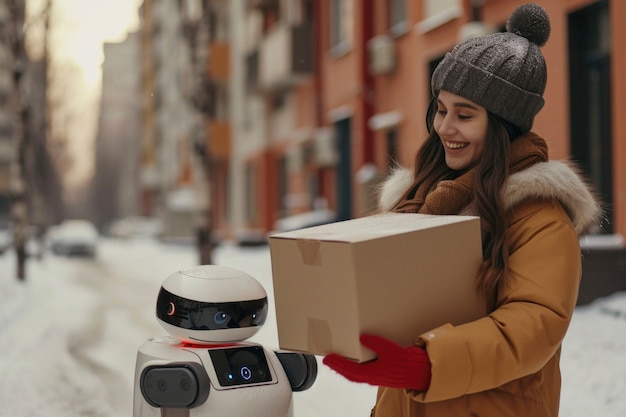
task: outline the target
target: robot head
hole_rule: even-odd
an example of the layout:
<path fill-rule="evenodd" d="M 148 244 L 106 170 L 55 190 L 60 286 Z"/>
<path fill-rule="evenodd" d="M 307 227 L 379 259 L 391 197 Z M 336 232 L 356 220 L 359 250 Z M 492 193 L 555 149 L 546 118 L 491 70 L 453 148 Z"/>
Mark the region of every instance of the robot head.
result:
<path fill-rule="evenodd" d="M 157 298 L 156 313 L 158 321 L 170 335 L 184 342 L 195 344 L 208 344 L 226 342 L 236 342 L 249 338 L 257 332 L 265 321 L 268 309 L 267 295 L 263 287 L 256 279 L 241 271 L 227 267 L 212 265 L 204 265 L 179 271 L 169 276 L 163 283 Z"/>

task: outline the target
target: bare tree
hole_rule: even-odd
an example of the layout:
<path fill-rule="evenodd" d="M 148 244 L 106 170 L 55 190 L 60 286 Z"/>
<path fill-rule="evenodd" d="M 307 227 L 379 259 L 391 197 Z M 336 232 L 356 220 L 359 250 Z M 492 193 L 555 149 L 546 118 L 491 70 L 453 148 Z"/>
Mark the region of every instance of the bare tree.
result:
<path fill-rule="evenodd" d="M 10 127 L 4 131 L 5 135 L 2 139 L 11 144 L 12 154 L 10 159 L 8 191 L 11 199 L 10 216 L 13 233 L 13 244 L 17 256 L 17 279 L 26 280 L 27 241 L 31 238 L 31 224 L 36 224 L 43 232 L 47 224 L 48 219 L 58 206 L 53 200 L 58 196 L 59 185 L 55 170 L 51 163 L 46 141 L 48 137 L 48 110 L 46 105 L 47 67 L 46 39 L 48 13 L 51 0 L 47 0 L 46 6 L 39 15 L 26 19 L 26 0 L 1 0 L 0 5 L 0 43 L 5 52 L 4 73 L 9 74 L 11 81 L 2 110 L 11 116 Z M 27 53 L 27 34 L 37 32 L 44 37 L 44 49 L 37 60 L 32 61 Z"/>
<path fill-rule="evenodd" d="M 61 201 L 61 189 L 57 172 L 52 162 L 50 152 L 47 141 L 50 136 L 50 122 L 48 106 L 47 82 L 48 76 L 48 33 L 52 0 L 45 0 L 39 9 L 31 8 L 25 17 L 24 28 L 24 39 L 26 52 L 29 58 L 28 70 L 24 76 L 22 94 L 28 103 L 28 124 L 26 128 L 27 139 L 29 146 L 26 152 L 26 163 L 24 167 L 26 181 L 27 203 L 29 210 L 28 216 L 30 225 L 29 239 L 38 239 L 39 249 L 36 254 L 42 257 L 45 248 L 44 239 L 48 227 L 59 220 Z"/>
<path fill-rule="evenodd" d="M 196 179 L 204 189 L 198 194 L 204 197 L 205 201 L 201 201 L 197 208 L 196 219 L 196 240 L 201 264 L 212 264 L 213 234 L 211 192 L 211 168 L 212 160 L 210 150 L 207 145 L 205 127 L 205 119 L 211 112 L 211 102 L 207 87 L 208 81 L 206 73 L 208 33 L 209 18 L 206 5 L 189 1 L 183 4 L 186 8 L 184 15 L 184 33 L 189 49 L 192 74 L 192 87 L 189 99 L 194 110 L 194 150 L 199 160 L 202 177 Z M 193 8 L 194 3 L 197 7 Z"/>
<path fill-rule="evenodd" d="M 26 191 L 26 158 L 28 146 L 28 135 L 27 130 L 29 113 L 27 103 L 23 93 L 23 79 L 28 63 L 24 45 L 24 30 L 25 0 L 5 0 L 3 5 L 4 11 L 0 25 L 1 42 L 5 45 L 8 54 L 11 78 L 12 83 L 8 103 L 12 121 L 11 126 L 11 137 L 13 152 L 9 174 L 9 189 L 11 197 L 11 218 L 13 229 L 13 242 L 17 257 L 17 278 L 22 280 L 26 279 L 26 253 L 25 248 L 28 230 L 28 211 Z"/>

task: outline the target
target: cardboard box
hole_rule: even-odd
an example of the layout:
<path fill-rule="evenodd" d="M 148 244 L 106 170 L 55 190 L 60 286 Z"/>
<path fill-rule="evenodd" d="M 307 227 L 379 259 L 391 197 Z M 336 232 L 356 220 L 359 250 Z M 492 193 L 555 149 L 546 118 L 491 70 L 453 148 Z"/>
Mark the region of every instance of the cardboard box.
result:
<path fill-rule="evenodd" d="M 360 333 L 370 333 L 386 337 L 404 346 L 409 346 L 420 334 L 445 323 L 460 324 L 486 316 L 485 304 L 477 292 L 476 277 L 482 258 L 480 223 L 477 216 L 439 216 L 416 214 L 385 213 L 366 217 L 276 234 L 269 237 L 276 314 L 280 349 L 323 355 L 333 352 L 360 361 L 374 359 L 374 353 L 362 347 L 359 341 Z"/>

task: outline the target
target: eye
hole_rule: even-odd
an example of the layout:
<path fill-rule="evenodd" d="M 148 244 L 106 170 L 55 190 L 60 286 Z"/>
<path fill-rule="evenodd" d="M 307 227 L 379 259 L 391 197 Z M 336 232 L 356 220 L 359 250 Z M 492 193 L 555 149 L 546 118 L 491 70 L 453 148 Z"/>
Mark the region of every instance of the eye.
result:
<path fill-rule="evenodd" d="M 253 323 L 258 324 L 262 317 L 258 312 L 255 312 L 251 314 L 251 318 Z"/>
<path fill-rule="evenodd" d="M 176 311 L 176 308 L 173 302 L 169 302 L 168 309 L 167 313 L 165 313 L 169 316 L 173 316 Z"/>
<path fill-rule="evenodd" d="M 230 317 L 226 312 L 222 311 L 218 311 L 215 315 L 214 318 L 214 322 L 219 325 L 223 325 L 229 321 Z"/>

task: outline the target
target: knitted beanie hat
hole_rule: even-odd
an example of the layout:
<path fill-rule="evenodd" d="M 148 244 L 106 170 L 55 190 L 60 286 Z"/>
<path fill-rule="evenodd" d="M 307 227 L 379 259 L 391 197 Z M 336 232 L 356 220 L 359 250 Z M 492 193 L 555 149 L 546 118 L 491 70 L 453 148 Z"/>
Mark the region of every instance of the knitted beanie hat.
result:
<path fill-rule="evenodd" d="M 523 132 L 530 130 L 535 116 L 544 105 L 543 94 L 546 86 L 547 74 L 545 61 L 540 49 L 548 40 L 550 33 L 550 24 L 548 16 L 543 7 L 535 4 L 525 4 L 516 8 L 506 23 L 507 32 L 493 34 L 464 41 L 453 48 L 444 58 L 436 68 L 431 79 L 431 88 L 435 96 L 441 89 L 461 96 L 478 104 L 516 126 Z"/>

